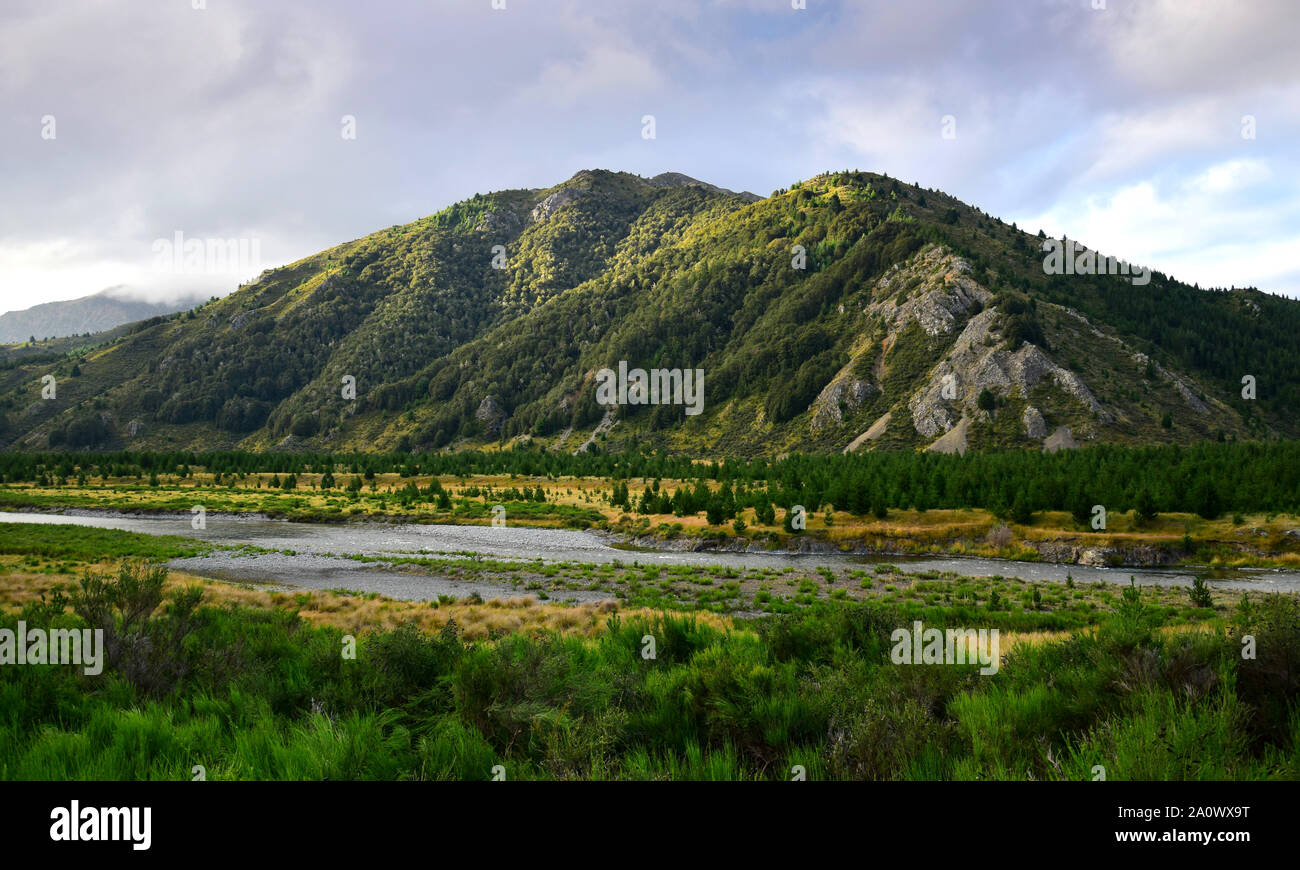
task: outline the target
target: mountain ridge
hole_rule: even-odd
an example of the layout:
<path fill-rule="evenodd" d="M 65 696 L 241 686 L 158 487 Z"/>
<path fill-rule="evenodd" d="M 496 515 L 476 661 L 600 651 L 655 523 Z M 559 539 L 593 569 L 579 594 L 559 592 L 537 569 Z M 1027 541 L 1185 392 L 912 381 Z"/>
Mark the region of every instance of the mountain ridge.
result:
<path fill-rule="evenodd" d="M 1040 238 L 944 194 L 867 172 L 828 172 L 763 197 L 729 191 L 674 172 L 648 179 L 628 173 L 584 169 L 554 187 L 476 195 L 409 224 L 391 227 L 273 270 L 222 300 L 136 328 L 103 348 L 54 361 L 15 361 L 0 373 L 0 440 L 25 451 L 48 448 L 441 449 L 499 444 L 562 450 L 656 448 L 717 455 L 777 455 L 795 450 L 1054 448 L 1091 443 L 1169 443 L 1296 436 L 1300 304 L 1251 289 L 1199 290 L 1154 270 L 1146 287 L 1116 275 L 1046 275 Z M 601 407 L 595 402 L 595 374 L 620 362 L 642 369 L 704 369 L 705 413 L 691 418 L 672 405 Z M 39 402 L 36 386 L 47 373 L 60 379 L 60 399 Z M 1243 399 L 1243 377 L 1255 378 L 1258 399 Z"/>
<path fill-rule="evenodd" d="M 126 298 L 114 292 L 122 288 L 109 288 L 104 291 L 75 299 L 42 303 L 23 309 L 8 311 L 0 314 L 0 344 L 9 344 L 54 338 L 91 335 L 155 316 L 174 313 L 194 304 L 198 300 L 188 300 L 171 303 L 156 303 Z"/>

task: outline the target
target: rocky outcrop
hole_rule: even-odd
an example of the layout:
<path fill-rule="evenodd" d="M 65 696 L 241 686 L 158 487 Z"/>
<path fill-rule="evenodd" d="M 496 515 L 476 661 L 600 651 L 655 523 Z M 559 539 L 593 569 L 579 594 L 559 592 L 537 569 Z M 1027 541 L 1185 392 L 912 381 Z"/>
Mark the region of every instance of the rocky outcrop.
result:
<path fill-rule="evenodd" d="M 1134 350 L 1117 336 L 1105 333 L 1090 322 L 1085 315 L 1069 307 L 1063 307 L 1061 309 L 1085 325 L 1093 335 L 1116 344 L 1126 352 L 1138 367 L 1144 367 L 1150 364 L 1154 369 L 1159 377 L 1169 381 L 1187 405 L 1200 414 L 1209 413 L 1210 408 L 1183 379 L 1160 364 L 1149 358 L 1147 354 Z"/>
<path fill-rule="evenodd" d="M 1027 342 L 1011 352 L 997 333 L 998 310 L 988 306 L 994 296 L 972 278 L 970 264 L 943 246 L 933 246 L 904 265 L 893 266 L 872 288 L 872 300 L 863 312 L 884 325 L 886 333 L 881 343 L 883 360 L 904 329 L 914 323 L 931 338 L 959 331 L 947 356 L 932 368 L 926 381 L 907 401 L 915 431 L 924 438 L 939 439 L 963 418 L 979 419 L 978 397 L 985 389 L 997 396 L 1027 398 L 1040 384 L 1049 383 L 1084 406 L 1102 422 L 1111 422 L 1113 418 L 1078 375 L 1052 361 L 1038 346 Z M 831 397 L 840 398 L 845 392 L 840 373 L 814 404 L 813 429 L 841 421 Z M 1028 437 L 1037 440 L 1047 436 L 1047 427 L 1040 411 L 1032 409 L 1022 419 Z M 933 448 L 946 450 L 965 440 L 955 437 Z"/>
<path fill-rule="evenodd" d="M 1054 363 L 1037 346 L 1026 343 L 1013 352 L 989 341 L 997 314 L 996 308 L 989 308 L 970 319 L 945 360 L 931 370 L 929 381 L 907 402 L 915 430 L 929 439 L 953 427 L 955 416 L 977 414 L 979 394 L 986 389 L 997 395 L 1027 395 L 1042 382 L 1050 381 L 1059 389 L 1075 398 L 1104 422 L 1113 419 L 1077 374 Z"/>
<path fill-rule="evenodd" d="M 613 428 L 618 422 L 614 412 L 615 408 L 607 408 L 602 419 L 593 430 L 591 434 L 583 444 L 574 451 L 575 455 L 578 453 L 586 453 L 595 443 L 599 436 Z"/>
<path fill-rule="evenodd" d="M 1067 564 L 1078 564 L 1093 567 L 1155 567 L 1173 564 L 1179 560 L 1175 553 L 1160 548 L 1144 545 L 1122 547 L 1108 546 L 1087 546 L 1059 541 L 1023 542 L 1036 550 L 1045 561 Z"/>
<path fill-rule="evenodd" d="M 1191 388 L 1181 379 L 1161 367 L 1157 366 L 1165 376 L 1169 378 L 1186 404 L 1198 413 L 1205 414 L 1209 412 L 1209 408 Z"/>
<path fill-rule="evenodd" d="M 513 235 L 522 229 L 523 221 L 515 212 L 508 210 L 485 211 L 476 228 L 478 230 L 509 235 Z"/>
<path fill-rule="evenodd" d="M 1047 434 L 1046 422 L 1040 411 L 1032 406 L 1027 406 L 1022 416 L 1022 423 L 1025 429 L 1026 435 L 1029 439 L 1042 440 Z"/>
<path fill-rule="evenodd" d="M 739 193 L 707 183 L 678 172 L 664 172 L 645 181 L 651 186 L 664 188 L 671 187 L 697 187 L 715 193 L 739 196 L 751 202 L 758 201 L 761 197 L 747 191 Z"/>
<path fill-rule="evenodd" d="M 865 309 L 868 315 L 882 319 L 886 324 L 891 336 L 895 336 L 913 320 L 930 336 L 953 332 L 970 313 L 980 308 L 992 298 L 992 294 L 972 279 L 968 262 L 941 246 L 936 246 L 927 250 L 904 266 L 898 265 L 890 269 L 873 287 L 871 304 Z"/>
<path fill-rule="evenodd" d="M 878 389 L 872 384 L 854 375 L 856 361 L 851 361 L 822 390 L 810 407 L 812 414 L 810 428 L 815 433 L 826 428 L 840 425 L 843 421 L 843 411 L 855 409 L 877 393 Z"/>
<path fill-rule="evenodd" d="M 993 340 L 993 326 L 997 315 L 996 308 L 990 308 L 971 318 L 956 340 L 948 357 L 933 368 L 928 381 L 908 402 L 916 431 L 926 437 L 933 437 L 951 428 L 957 415 L 973 415 L 978 412 L 977 398 L 985 388 L 995 395 L 1027 397 L 1034 388 L 1047 381 L 1088 408 L 1104 423 L 1113 419 L 1078 376 L 1071 371 L 1056 364 L 1034 344 L 1024 343 L 1013 353 Z"/>
<path fill-rule="evenodd" d="M 475 413 L 475 419 L 483 425 L 486 433 L 495 435 L 499 430 L 502 424 L 508 415 L 495 398 L 489 395 L 484 398 Z"/>
<path fill-rule="evenodd" d="M 546 220 L 559 209 L 581 198 L 587 192 L 579 188 L 565 187 L 543 199 L 530 213 L 530 223 L 536 223 Z"/>
<path fill-rule="evenodd" d="M 243 327 L 251 317 L 252 312 L 242 312 L 231 317 L 229 328 L 231 330 L 237 330 Z"/>

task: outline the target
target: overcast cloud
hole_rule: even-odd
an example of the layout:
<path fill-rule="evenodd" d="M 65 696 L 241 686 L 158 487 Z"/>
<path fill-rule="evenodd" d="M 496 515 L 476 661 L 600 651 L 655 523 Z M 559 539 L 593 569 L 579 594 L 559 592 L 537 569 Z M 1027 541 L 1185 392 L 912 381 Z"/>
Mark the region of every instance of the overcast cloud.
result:
<path fill-rule="evenodd" d="M 174 237 L 258 239 L 262 266 L 278 265 L 381 228 L 419 218 L 478 191 L 553 185 L 583 168 L 685 173 L 728 188 L 764 194 L 825 170 L 860 167 L 940 189 L 1025 228 L 1077 238 L 1107 253 L 1207 286 L 1250 286 L 1300 297 L 1300 31 L 1295 0 L 1107 0 L 1102 11 L 1090 0 L 889 0 L 885 2 L 812 0 L 796 11 L 789 0 L 509 0 L 502 11 L 486 0 L 202 0 L 60 0 L 3 0 L 0 23 L 0 312 L 125 284 L 152 298 L 197 290 L 223 295 L 254 274 L 182 275 L 156 271 L 154 242 Z M 643 140 L 641 118 L 655 115 L 657 139 Z M 945 114 L 956 117 L 956 138 L 940 136 Z M 340 135 L 345 114 L 356 118 L 356 139 Z M 1243 116 L 1253 116 L 1255 139 L 1243 137 Z"/>

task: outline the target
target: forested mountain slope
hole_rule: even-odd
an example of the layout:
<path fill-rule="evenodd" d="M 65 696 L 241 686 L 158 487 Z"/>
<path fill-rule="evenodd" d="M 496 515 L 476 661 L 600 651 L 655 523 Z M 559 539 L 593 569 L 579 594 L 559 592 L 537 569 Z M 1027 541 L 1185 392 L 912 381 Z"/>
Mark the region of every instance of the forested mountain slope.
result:
<path fill-rule="evenodd" d="M 1252 290 L 1202 291 L 1155 271 L 1144 286 L 1123 275 L 1044 274 L 1043 240 L 936 191 L 861 172 L 827 173 L 760 200 L 669 174 L 653 178 L 586 170 L 554 188 L 486 194 L 269 272 L 230 296 L 182 315 L 145 322 L 111 344 L 58 359 L 11 360 L 0 371 L 0 439 L 17 449 L 75 448 L 428 449 L 517 442 L 566 451 L 656 446 L 707 455 L 916 448 L 957 450 L 1016 445 L 1051 449 L 1089 443 L 1188 443 L 1201 440 L 1294 437 L 1300 430 L 1300 303 Z M 681 404 L 602 406 L 596 402 L 599 371 L 626 368 L 704 370 L 703 412 L 690 416 Z M 40 398 L 45 375 L 56 377 L 57 399 Z M 1242 398 L 1245 376 L 1253 379 L 1256 398 Z"/>

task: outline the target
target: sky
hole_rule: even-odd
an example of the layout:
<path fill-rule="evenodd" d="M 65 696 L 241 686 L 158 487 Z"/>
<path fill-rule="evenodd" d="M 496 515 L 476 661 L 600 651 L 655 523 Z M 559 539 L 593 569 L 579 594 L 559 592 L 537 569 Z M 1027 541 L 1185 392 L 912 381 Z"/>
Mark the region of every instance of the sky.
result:
<path fill-rule="evenodd" d="M 1022 228 L 1077 239 L 1105 253 L 1205 287 L 1247 286 L 1300 298 L 1300 6 L 1292 0 L 546 0 L 5 0 L 0 7 L 0 312 L 121 286 L 146 299 L 226 294 L 267 268 L 435 211 L 480 191 L 550 187 L 589 167 L 651 175 L 671 171 L 762 195 L 827 170 L 878 171 L 948 193 Z M 654 118 L 654 138 L 644 137 L 646 115 Z"/>

